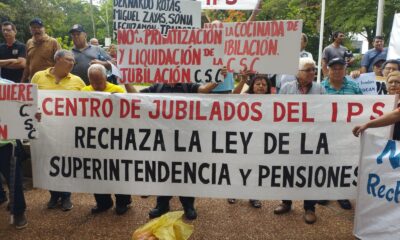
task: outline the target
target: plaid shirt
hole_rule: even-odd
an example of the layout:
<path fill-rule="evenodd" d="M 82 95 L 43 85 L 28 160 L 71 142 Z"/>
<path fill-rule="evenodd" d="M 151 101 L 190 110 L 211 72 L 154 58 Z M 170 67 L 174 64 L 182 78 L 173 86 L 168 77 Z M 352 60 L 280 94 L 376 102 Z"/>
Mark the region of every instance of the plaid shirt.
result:
<path fill-rule="evenodd" d="M 335 95 L 362 95 L 362 92 L 357 83 L 351 80 L 346 77 L 344 77 L 342 87 L 338 90 L 337 90 L 330 85 L 329 78 L 327 78 L 321 83 L 321 87 L 322 86 L 325 88 L 326 94 Z"/>

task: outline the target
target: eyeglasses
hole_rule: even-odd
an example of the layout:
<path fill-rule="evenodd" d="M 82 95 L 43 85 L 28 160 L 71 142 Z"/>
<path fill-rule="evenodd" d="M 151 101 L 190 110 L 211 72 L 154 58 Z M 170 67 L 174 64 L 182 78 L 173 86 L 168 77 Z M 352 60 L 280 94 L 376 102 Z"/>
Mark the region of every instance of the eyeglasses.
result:
<path fill-rule="evenodd" d="M 301 71 L 309 73 L 312 72 L 314 72 L 318 69 L 314 68 L 310 68 L 306 69 L 300 70 Z"/>

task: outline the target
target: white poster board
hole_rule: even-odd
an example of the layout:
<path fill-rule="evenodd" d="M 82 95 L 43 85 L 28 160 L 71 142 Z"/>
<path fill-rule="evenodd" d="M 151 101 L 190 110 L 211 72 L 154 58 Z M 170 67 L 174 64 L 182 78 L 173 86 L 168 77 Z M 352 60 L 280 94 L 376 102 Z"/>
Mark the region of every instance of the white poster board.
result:
<path fill-rule="evenodd" d="M 400 235 L 400 177 L 400 142 L 394 141 L 368 134 L 363 134 L 361 142 L 361 151 L 360 158 L 358 183 L 359 181 L 356 209 L 355 215 L 354 234 L 359 238 L 365 240 L 376 240 L 374 239 L 386 240 L 397 239 Z"/>
<path fill-rule="evenodd" d="M 395 14 L 394 17 L 390 39 L 388 50 L 387 59 L 400 59 L 400 14 Z"/>
<path fill-rule="evenodd" d="M 89 92 L 82 93 L 67 91 L 40 91 L 42 118 L 39 128 L 40 138 L 32 142 L 33 178 L 35 187 L 60 191 L 146 195 L 170 195 L 204 197 L 254 199 L 352 199 L 356 197 L 357 163 L 360 145 L 350 130 L 355 126 L 394 108 L 394 96 L 352 96 L 312 95 L 308 96 L 282 95 L 214 95 L 192 94 L 112 94 Z M 378 133 L 386 137 L 390 129 L 379 129 Z"/>
<path fill-rule="evenodd" d="M 372 73 L 365 73 L 361 74 L 358 78 L 354 79 L 355 82 L 357 82 L 361 90 L 364 95 L 376 95 L 378 94 L 377 89 L 376 77 L 374 72 L 370 72 Z"/>
<path fill-rule="evenodd" d="M 11 139 L 32 139 L 37 137 L 36 122 L 34 116 L 37 111 L 37 86 L 32 84 L 0 84 L 0 140 Z"/>
<path fill-rule="evenodd" d="M 114 22 L 113 26 L 114 32 L 114 39 L 116 39 L 116 34 L 118 29 L 159 29 L 163 35 L 167 33 L 168 29 L 178 28 L 191 29 L 201 27 L 201 3 L 199 2 L 186 0 L 180 1 L 170 1 L 148 0 L 144 1 L 140 0 L 114 0 L 114 11 L 113 9 Z"/>
<path fill-rule="evenodd" d="M 254 10 L 257 5 L 259 0 L 200 0 L 201 2 L 201 8 L 204 9 L 212 9 L 231 10 Z"/>

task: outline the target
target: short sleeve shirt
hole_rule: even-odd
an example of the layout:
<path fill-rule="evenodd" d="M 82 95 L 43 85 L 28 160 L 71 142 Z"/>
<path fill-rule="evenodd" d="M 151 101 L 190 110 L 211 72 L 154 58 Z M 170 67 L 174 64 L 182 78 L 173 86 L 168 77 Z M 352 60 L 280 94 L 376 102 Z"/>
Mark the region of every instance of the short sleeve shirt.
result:
<path fill-rule="evenodd" d="M 373 72 L 373 62 L 378 59 L 386 59 L 387 55 L 388 48 L 384 48 L 382 51 L 378 51 L 374 48 L 367 51 L 362 58 L 361 62 L 361 66 L 366 68 L 367 70 L 367 72 Z"/>
<path fill-rule="evenodd" d="M 348 49 L 345 47 L 341 45 L 338 47 L 334 47 L 331 43 L 330 45 L 326 47 L 323 51 L 323 59 L 325 59 L 327 63 L 332 59 L 335 58 L 340 58 L 344 60 L 344 57 L 345 53 Z"/>
<path fill-rule="evenodd" d="M 86 86 L 82 79 L 77 76 L 70 73 L 64 78 L 60 80 L 58 84 L 56 82 L 55 76 L 51 74 L 50 71 L 52 68 L 45 69 L 47 70 L 37 72 L 32 78 L 31 83 L 36 84 L 38 85 L 38 89 L 43 90 L 72 90 L 79 91 L 84 87 Z"/>
<path fill-rule="evenodd" d="M 321 84 L 325 89 L 326 93 L 332 95 L 362 95 L 362 92 L 357 83 L 352 80 L 351 80 L 346 77 L 343 79 L 343 83 L 341 89 L 338 90 L 334 88 L 330 85 L 329 78 L 325 79 Z"/>
<path fill-rule="evenodd" d="M 0 44 L 0 58 L 1 60 L 10 59 L 17 59 L 21 57 L 24 58 L 26 57 L 26 49 L 25 44 L 22 43 L 18 41 L 16 41 L 10 46 L 8 46 L 5 42 L 4 44 Z M 25 68 L 17 69 L 13 69 L 5 67 L 1 67 L 1 77 L 7 79 L 11 80 L 16 83 L 19 83 L 22 77 L 23 72 Z"/>
<path fill-rule="evenodd" d="M 103 61 L 107 61 L 111 60 L 111 57 L 101 48 L 97 46 L 89 45 L 87 48 L 81 51 L 77 49 L 73 48 L 72 51 L 74 55 L 75 61 L 76 62 L 73 69 L 71 73 L 76 75 L 80 77 L 85 83 L 86 85 L 90 85 L 87 73 L 89 67 L 92 60 L 97 59 Z"/>

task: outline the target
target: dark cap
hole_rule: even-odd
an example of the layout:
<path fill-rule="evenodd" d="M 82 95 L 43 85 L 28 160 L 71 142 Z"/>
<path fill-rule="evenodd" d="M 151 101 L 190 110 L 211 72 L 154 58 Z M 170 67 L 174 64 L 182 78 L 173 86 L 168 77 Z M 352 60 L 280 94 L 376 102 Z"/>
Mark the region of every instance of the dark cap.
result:
<path fill-rule="evenodd" d="M 43 27 L 44 26 L 43 21 L 39 18 L 35 18 L 31 20 L 29 24 L 30 26 L 34 24 L 36 24 Z"/>
<path fill-rule="evenodd" d="M 379 63 L 383 64 L 386 60 L 386 58 L 381 57 L 377 57 L 377 58 L 373 60 L 372 65 L 373 66 L 377 65 Z"/>
<path fill-rule="evenodd" d="M 330 60 L 328 64 L 328 66 L 331 66 L 336 64 L 345 65 L 346 65 L 346 62 L 341 58 L 334 58 Z"/>
<path fill-rule="evenodd" d="M 70 30 L 69 33 L 76 32 L 85 32 L 84 27 L 83 29 L 82 25 L 78 24 L 74 24 Z"/>

